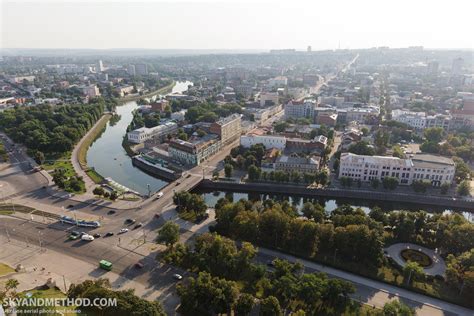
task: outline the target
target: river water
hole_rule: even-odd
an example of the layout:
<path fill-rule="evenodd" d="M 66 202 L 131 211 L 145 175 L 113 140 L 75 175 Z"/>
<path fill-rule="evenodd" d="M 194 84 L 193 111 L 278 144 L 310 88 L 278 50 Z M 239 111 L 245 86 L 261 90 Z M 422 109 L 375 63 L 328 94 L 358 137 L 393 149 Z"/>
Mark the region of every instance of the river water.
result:
<path fill-rule="evenodd" d="M 133 166 L 130 158 L 126 153 L 122 146 L 122 140 L 128 126 L 133 118 L 133 111 L 138 107 L 137 102 L 133 101 L 117 107 L 116 110 L 117 114 L 121 116 L 120 120 L 116 124 L 112 126 L 108 123 L 105 131 L 91 146 L 88 151 L 87 156 L 88 166 L 94 168 L 101 175 L 106 178 L 109 177 L 132 190 L 145 194 L 149 193 L 148 192 L 147 184 L 152 192 L 158 191 L 167 184 L 167 182 L 153 177 L 145 173 Z M 187 90 L 188 86 L 193 84 L 189 81 L 178 81 L 172 89 L 172 93 L 176 92 L 181 93 Z"/>
<path fill-rule="evenodd" d="M 235 202 L 241 199 L 247 199 L 255 201 L 261 201 L 269 199 L 282 202 L 282 201 L 286 200 L 300 209 L 305 202 L 316 202 L 323 206 L 324 206 L 326 213 L 330 214 L 333 210 L 342 205 L 347 204 L 357 208 L 358 207 L 368 214 L 372 208 L 379 206 L 383 211 L 404 210 L 414 211 L 423 210 L 429 213 L 450 213 L 454 211 L 462 214 L 465 218 L 471 222 L 474 222 L 474 213 L 463 210 L 449 210 L 443 207 L 406 203 L 401 202 L 399 203 L 352 199 L 334 199 L 321 197 L 319 198 L 312 198 L 297 196 L 278 195 L 272 194 L 249 193 L 231 192 L 199 190 L 195 190 L 194 193 L 198 193 L 202 195 L 206 203 L 210 207 L 214 207 L 217 201 L 221 198 L 226 197 Z"/>

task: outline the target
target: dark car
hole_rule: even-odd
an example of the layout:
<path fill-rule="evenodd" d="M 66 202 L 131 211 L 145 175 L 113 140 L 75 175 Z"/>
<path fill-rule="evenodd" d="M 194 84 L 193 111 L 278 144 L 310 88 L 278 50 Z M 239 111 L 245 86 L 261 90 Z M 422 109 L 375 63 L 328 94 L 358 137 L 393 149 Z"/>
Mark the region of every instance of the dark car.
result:
<path fill-rule="evenodd" d="M 139 269 L 142 269 L 144 267 L 143 263 L 137 262 L 134 266 Z"/>
<path fill-rule="evenodd" d="M 95 238 L 100 238 L 101 236 L 101 234 L 100 233 L 96 233 L 92 236 Z"/>
<path fill-rule="evenodd" d="M 135 225 L 134 228 L 135 229 L 137 229 L 143 226 L 143 223 L 139 223 Z"/>
<path fill-rule="evenodd" d="M 111 210 L 110 211 L 109 210 L 107 214 L 109 215 L 112 215 L 116 213 L 116 211 L 115 210 Z"/>
<path fill-rule="evenodd" d="M 73 208 L 75 206 L 71 204 L 70 204 L 66 207 L 69 209 Z"/>
<path fill-rule="evenodd" d="M 130 219 L 127 219 L 125 220 L 125 224 L 131 225 L 135 223 L 137 221 L 133 219 L 128 218 Z"/>
<path fill-rule="evenodd" d="M 109 232 L 105 234 L 105 237 L 109 237 L 114 235 L 114 233 L 113 232 Z"/>

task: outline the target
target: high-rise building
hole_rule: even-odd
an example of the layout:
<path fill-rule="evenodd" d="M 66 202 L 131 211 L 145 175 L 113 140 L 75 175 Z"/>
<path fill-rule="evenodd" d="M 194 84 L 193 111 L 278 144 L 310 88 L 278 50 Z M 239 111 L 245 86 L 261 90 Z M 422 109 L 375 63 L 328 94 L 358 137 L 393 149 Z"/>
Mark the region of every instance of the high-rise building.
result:
<path fill-rule="evenodd" d="M 307 47 L 307 51 L 308 53 L 312 52 L 312 47 L 310 46 Z"/>
<path fill-rule="evenodd" d="M 429 75 L 437 76 L 436 75 L 438 74 L 439 64 L 437 61 L 432 61 L 428 63 L 428 67 L 427 71 Z"/>
<path fill-rule="evenodd" d="M 135 65 L 131 64 L 129 64 L 127 68 L 127 71 L 129 75 L 134 76 L 136 75 L 136 70 Z"/>
<path fill-rule="evenodd" d="M 96 72 L 100 72 L 104 71 L 104 68 L 102 60 L 99 60 L 97 63 L 96 68 Z"/>
<path fill-rule="evenodd" d="M 212 123 L 210 127 L 210 132 L 219 135 L 222 143 L 224 145 L 228 144 L 235 140 L 239 138 L 241 134 L 241 115 L 236 113 L 221 119 L 216 122 Z"/>
<path fill-rule="evenodd" d="M 462 74 L 462 70 L 464 65 L 464 59 L 462 58 L 457 58 L 453 60 L 452 67 L 452 75 L 460 75 Z"/>
<path fill-rule="evenodd" d="M 136 75 L 147 75 L 148 73 L 148 69 L 147 64 L 137 64 L 135 65 Z"/>

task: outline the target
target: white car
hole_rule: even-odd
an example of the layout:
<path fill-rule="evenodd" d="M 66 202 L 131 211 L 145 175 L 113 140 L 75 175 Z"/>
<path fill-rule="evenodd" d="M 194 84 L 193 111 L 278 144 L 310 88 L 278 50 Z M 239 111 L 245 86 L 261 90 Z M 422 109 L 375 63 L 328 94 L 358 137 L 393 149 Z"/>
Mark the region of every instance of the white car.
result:
<path fill-rule="evenodd" d="M 129 229 L 125 228 L 124 228 L 120 230 L 119 233 L 119 234 L 123 234 L 129 231 Z"/>
<path fill-rule="evenodd" d="M 177 280 L 181 280 L 184 278 L 179 274 L 175 274 L 174 273 L 173 278 Z"/>
<path fill-rule="evenodd" d="M 95 238 L 93 236 L 86 234 L 85 234 L 81 236 L 81 240 L 88 241 L 93 241 Z"/>
<path fill-rule="evenodd" d="M 158 192 L 156 197 L 157 199 L 161 198 L 164 194 L 164 193 L 160 191 L 161 192 Z"/>

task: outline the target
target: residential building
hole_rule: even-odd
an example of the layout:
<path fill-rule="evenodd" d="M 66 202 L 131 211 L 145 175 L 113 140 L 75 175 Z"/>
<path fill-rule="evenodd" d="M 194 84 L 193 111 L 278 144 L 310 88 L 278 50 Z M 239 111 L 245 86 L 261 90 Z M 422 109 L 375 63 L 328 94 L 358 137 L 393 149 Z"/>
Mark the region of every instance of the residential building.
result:
<path fill-rule="evenodd" d="M 254 145 L 259 144 L 263 144 L 266 149 L 274 148 L 284 150 L 286 146 L 286 137 L 281 136 L 267 135 L 244 135 L 240 137 L 240 145 L 245 148 L 249 148 Z"/>
<path fill-rule="evenodd" d="M 147 64 L 141 63 L 143 64 L 135 64 L 135 69 L 136 75 L 142 76 L 143 75 L 148 75 L 148 68 Z"/>
<path fill-rule="evenodd" d="M 405 159 L 395 157 L 383 156 L 371 156 L 357 155 L 350 153 L 342 153 L 340 158 L 339 177 L 347 177 L 364 182 L 368 182 L 374 179 L 382 181 L 384 177 L 393 177 L 398 179 L 400 184 L 405 185 L 410 185 L 415 180 L 421 180 L 430 181 L 433 186 L 439 186 L 445 183 L 452 183 L 455 171 L 455 165 L 452 159 L 435 155 L 421 154 L 417 154 Z"/>
<path fill-rule="evenodd" d="M 104 71 L 105 69 L 103 65 L 103 64 L 102 60 L 98 60 L 96 67 L 96 72 L 99 72 L 97 73 Z"/>
<path fill-rule="evenodd" d="M 87 97 L 92 98 L 100 96 L 99 88 L 95 85 L 91 85 L 87 86 L 84 86 L 82 90 L 84 95 L 89 96 Z"/>
<path fill-rule="evenodd" d="M 152 111 L 159 112 L 164 112 L 166 107 L 169 106 L 169 101 L 164 99 L 163 100 L 159 100 L 155 101 L 150 104 L 151 108 Z"/>
<path fill-rule="evenodd" d="M 424 112 L 414 112 L 402 110 L 393 110 L 392 113 L 392 120 L 406 124 L 416 129 L 423 129 L 426 127 L 427 123 L 426 113 Z"/>
<path fill-rule="evenodd" d="M 239 138 L 241 134 L 241 115 L 236 113 L 227 117 L 219 119 L 218 121 L 211 124 L 210 129 L 211 133 L 219 135 L 221 141 L 224 146 Z"/>
<path fill-rule="evenodd" d="M 127 137 L 129 142 L 137 144 L 142 143 L 153 138 L 162 138 L 170 134 L 175 133 L 178 129 L 178 125 L 173 122 L 167 122 L 151 128 L 144 127 L 137 129 L 127 133 Z"/>
<path fill-rule="evenodd" d="M 133 92 L 134 91 L 134 87 L 132 85 L 129 85 L 125 86 L 120 86 L 116 88 L 116 90 L 119 94 L 122 97 Z"/>
<path fill-rule="evenodd" d="M 457 58 L 453 60 L 452 65 L 451 74 L 454 75 L 461 75 L 464 65 L 464 59 L 462 58 Z"/>
<path fill-rule="evenodd" d="M 177 112 L 173 112 L 171 115 L 171 119 L 177 121 L 184 121 L 185 119 L 186 110 L 184 109 Z"/>
<path fill-rule="evenodd" d="M 135 65 L 131 64 L 129 64 L 127 68 L 127 70 L 128 74 L 132 76 L 136 76 L 136 70 Z"/>
<path fill-rule="evenodd" d="M 319 79 L 319 76 L 316 74 L 304 74 L 303 77 L 303 84 L 310 86 L 314 86 L 318 83 Z"/>
<path fill-rule="evenodd" d="M 260 94 L 260 106 L 263 107 L 267 106 L 278 105 L 279 103 L 279 96 L 277 92 L 263 92 L 261 93 Z"/>
<path fill-rule="evenodd" d="M 309 101 L 299 101 L 291 100 L 286 104 L 284 109 L 285 111 L 285 118 L 309 118 L 313 121 L 316 106 L 315 102 Z"/>
<path fill-rule="evenodd" d="M 269 79 L 267 87 L 270 89 L 278 88 L 282 87 L 286 87 L 288 83 L 288 78 L 284 76 L 277 76 L 277 77 Z"/>
<path fill-rule="evenodd" d="M 320 157 L 312 157 L 308 158 L 300 157 L 295 157 L 286 155 L 282 155 L 277 158 L 274 164 L 274 169 L 277 171 L 291 172 L 306 173 L 315 173 L 319 170 L 320 164 Z"/>

